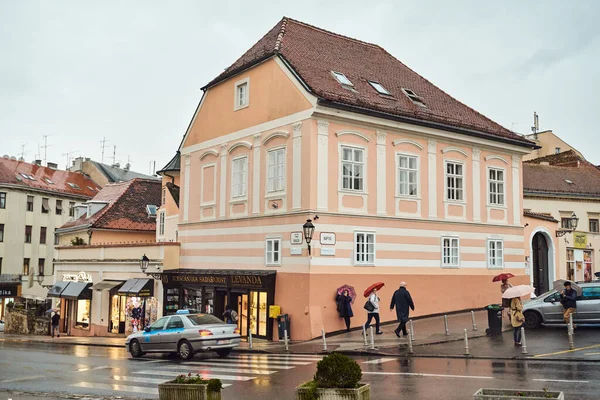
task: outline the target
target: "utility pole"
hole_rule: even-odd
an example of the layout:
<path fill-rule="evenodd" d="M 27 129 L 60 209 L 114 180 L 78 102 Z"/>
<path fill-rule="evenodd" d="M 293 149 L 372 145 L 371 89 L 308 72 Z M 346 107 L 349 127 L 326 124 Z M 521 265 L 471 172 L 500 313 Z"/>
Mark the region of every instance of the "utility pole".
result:
<path fill-rule="evenodd" d="M 106 144 L 107 141 L 105 137 L 100 141 L 101 145 L 102 151 L 101 163 L 103 163 L 104 159 L 104 151 L 106 147 L 109 147 Z"/>

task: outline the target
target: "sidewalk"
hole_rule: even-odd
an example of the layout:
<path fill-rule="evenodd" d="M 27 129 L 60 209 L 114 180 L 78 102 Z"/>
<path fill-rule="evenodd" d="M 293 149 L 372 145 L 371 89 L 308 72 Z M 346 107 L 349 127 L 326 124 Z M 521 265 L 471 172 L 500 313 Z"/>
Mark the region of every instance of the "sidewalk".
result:
<path fill-rule="evenodd" d="M 431 317 L 420 319 L 413 321 L 415 341 L 414 347 L 457 341 L 463 340 L 463 329 L 467 329 L 470 337 L 483 337 L 488 326 L 487 319 L 487 311 L 475 311 L 477 331 L 472 331 L 471 312 L 448 315 L 449 335 L 445 336 L 444 320 L 443 316 Z M 374 335 L 376 351 L 365 348 L 364 339 L 360 330 L 335 335 L 326 338 L 328 351 L 338 351 L 348 353 L 358 353 L 371 354 L 389 348 L 398 348 L 398 344 L 406 344 L 408 339 L 398 339 L 394 333 L 397 323 L 380 326 L 384 335 Z M 125 338 L 60 336 L 60 338 L 52 338 L 48 336 L 16 335 L 0 334 L 0 341 L 51 343 L 70 345 L 78 345 L 108 347 L 124 347 Z M 276 342 L 254 339 L 251 350 L 248 341 L 244 341 L 233 351 L 244 352 L 265 352 L 278 353 L 285 352 L 285 345 L 282 341 Z M 310 341 L 294 342 L 289 342 L 289 353 L 317 353 L 323 350 L 323 340 L 319 338 Z M 370 344 L 370 337 L 367 338 Z"/>

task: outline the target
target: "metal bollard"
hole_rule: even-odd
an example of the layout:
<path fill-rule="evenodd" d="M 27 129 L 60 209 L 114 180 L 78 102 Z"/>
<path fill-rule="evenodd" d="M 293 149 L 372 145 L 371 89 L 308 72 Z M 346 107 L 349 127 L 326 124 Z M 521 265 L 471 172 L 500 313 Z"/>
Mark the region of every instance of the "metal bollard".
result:
<path fill-rule="evenodd" d="M 323 351 L 327 351 L 326 336 L 323 328 L 322 330 L 323 346 Z"/>
<path fill-rule="evenodd" d="M 365 325 L 362 326 L 363 330 L 364 346 L 367 347 L 368 345 L 367 337 L 366 334 L 366 330 Z"/>
<path fill-rule="evenodd" d="M 409 342 L 408 343 L 408 354 L 412 354 L 414 353 L 413 348 L 413 338 L 412 340 L 413 332 L 411 328 L 409 331 L 408 338 Z"/>
<path fill-rule="evenodd" d="M 289 351 L 288 338 L 288 334 L 287 330 L 284 330 L 284 334 L 285 350 L 286 352 Z"/>
<path fill-rule="evenodd" d="M 522 350 L 522 354 L 527 354 L 526 340 L 525 331 L 524 327 L 521 327 L 521 336 Z"/>
<path fill-rule="evenodd" d="M 574 345 L 574 341 L 573 334 L 574 336 L 573 321 L 573 316 L 571 313 L 569 317 L 568 331 L 569 349 L 572 350 L 576 347 Z"/>
<path fill-rule="evenodd" d="M 413 323 L 412 319 L 410 320 L 409 321 L 409 327 L 410 325 L 409 332 L 409 336 L 411 341 L 415 341 L 414 330 Z"/>
<path fill-rule="evenodd" d="M 477 326 L 475 320 L 475 315 L 474 311 L 471 311 L 472 323 L 472 327 L 473 331 L 477 331 Z"/>
<path fill-rule="evenodd" d="M 468 342 L 468 336 L 467 329 L 464 329 L 464 336 L 465 350 L 464 355 L 470 355 L 469 347 Z"/>
<path fill-rule="evenodd" d="M 370 348 L 371 350 L 375 350 L 374 337 L 373 327 L 371 325 L 370 330 L 370 339 L 371 337 L 370 344 Z"/>
<path fill-rule="evenodd" d="M 447 315 L 444 315 L 445 334 L 447 336 L 449 336 L 450 335 L 448 325 L 448 319 Z"/>
<path fill-rule="evenodd" d="M 253 331 L 249 330 L 248 343 L 250 351 L 251 349 L 252 351 L 253 347 L 252 332 Z"/>

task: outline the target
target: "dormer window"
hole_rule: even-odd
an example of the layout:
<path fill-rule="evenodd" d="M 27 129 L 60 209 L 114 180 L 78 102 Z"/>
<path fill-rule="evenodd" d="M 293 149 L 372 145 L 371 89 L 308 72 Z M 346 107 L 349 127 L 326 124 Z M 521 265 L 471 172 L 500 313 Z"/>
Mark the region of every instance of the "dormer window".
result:
<path fill-rule="evenodd" d="M 149 218 L 153 218 L 156 217 L 157 211 L 157 206 L 155 205 L 146 205 L 146 211 L 148 215 Z"/>
<path fill-rule="evenodd" d="M 391 95 L 381 84 L 375 81 L 369 81 L 369 83 L 379 94 L 388 95 L 388 96 Z"/>
<path fill-rule="evenodd" d="M 427 107 L 423 101 L 422 98 L 415 94 L 412 90 L 404 88 L 402 88 L 402 90 L 409 99 L 414 103 L 422 107 Z"/>
<path fill-rule="evenodd" d="M 350 87 L 354 87 L 353 83 L 342 73 L 333 71 L 331 71 L 333 75 L 340 84 L 344 86 Z"/>

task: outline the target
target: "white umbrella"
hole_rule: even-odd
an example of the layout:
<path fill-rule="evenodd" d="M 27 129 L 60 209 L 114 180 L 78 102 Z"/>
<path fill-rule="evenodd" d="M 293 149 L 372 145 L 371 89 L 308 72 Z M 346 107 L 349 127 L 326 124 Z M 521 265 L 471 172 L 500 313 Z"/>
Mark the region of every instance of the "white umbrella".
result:
<path fill-rule="evenodd" d="M 555 290 L 560 293 L 561 292 L 565 289 L 564 283 L 568 281 L 562 279 L 554 282 L 553 285 L 554 290 Z M 576 291 L 578 296 L 582 296 L 582 290 L 580 286 L 575 283 L 571 281 L 569 281 L 571 284 L 572 289 Z"/>
<path fill-rule="evenodd" d="M 527 295 L 529 295 L 534 292 L 535 289 L 532 286 L 528 285 L 518 285 L 512 287 L 508 289 L 503 293 L 502 298 L 509 299 L 526 296 Z"/>

